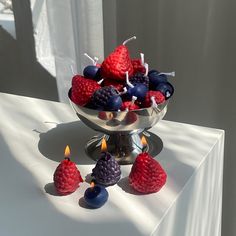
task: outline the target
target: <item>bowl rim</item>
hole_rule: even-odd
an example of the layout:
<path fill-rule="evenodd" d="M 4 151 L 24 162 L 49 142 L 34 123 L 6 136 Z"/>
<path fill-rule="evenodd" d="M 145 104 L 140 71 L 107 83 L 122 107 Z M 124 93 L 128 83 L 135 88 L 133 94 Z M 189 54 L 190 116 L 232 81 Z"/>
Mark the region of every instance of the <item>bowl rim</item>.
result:
<path fill-rule="evenodd" d="M 144 108 L 132 110 L 124 111 L 115 111 L 99 110 L 93 109 L 83 106 L 81 106 L 73 102 L 70 97 L 71 92 L 72 88 L 73 87 L 71 87 L 68 92 L 68 98 L 71 103 L 78 107 L 82 109 L 86 109 L 90 111 L 97 111 L 98 113 L 101 112 L 114 112 L 112 113 L 116 112 L 122 114 L 122 113 L 124 114 L 130 112 L 137 112 L 146 111 L 152 109 L 156 109 L 152 107 L 150 107 Z M 169 99 L 168 99 L 163 102 L 164 103 L 157 104 L 157 108 L 160 109 L 160 112 L 168 105 L 169 101 Z M 159 108 L 162 107 L 161 109 Z"/>

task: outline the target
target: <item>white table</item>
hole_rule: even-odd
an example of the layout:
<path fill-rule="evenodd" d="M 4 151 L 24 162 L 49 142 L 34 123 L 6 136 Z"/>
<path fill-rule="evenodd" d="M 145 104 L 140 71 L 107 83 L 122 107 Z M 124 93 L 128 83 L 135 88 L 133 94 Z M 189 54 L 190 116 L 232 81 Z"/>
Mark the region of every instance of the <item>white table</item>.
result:
<path fill-rule="evenodd" d="M 123 178 L 119 184 L 108 188 L 109 194 L 109 200 L 101 209 L 93 210 L 84 208 L 80 199 L 89 184 L 84 182 L 78 190 L 69 196 L 56 196 L 52 184 L 52 176 L 59 161 L 63 158 L 63 154 L 66 144 L 71 145 L 72 159 L 76 161 L 83 177 L 90 173 L 95 163 L 84 154 L 84 144 L 95 133 L 82 124 L 68 105 L 60 103 L 0 93 L 0 112 L 1 116 L 0 137 L 1 162 L 0 167 L 0 236 L 38 236 L 47 235 L 54 236 L 75 235 L 81 236 L 88 235 L 121 235 L 194 236 L 220 236 L 221 226 L 222 183 L 223 163 L 224 131 L 220 130 L 167 121 L 162 121 L 150 131 L 159 134 L 164 144 L 164 148 L 157 158 L 168 174 L 168 179 L 166 184 L 160 192 L 148 195 L 136 195 L 131 192 L 126 182 L 131 166 L 122 166 Z"/>

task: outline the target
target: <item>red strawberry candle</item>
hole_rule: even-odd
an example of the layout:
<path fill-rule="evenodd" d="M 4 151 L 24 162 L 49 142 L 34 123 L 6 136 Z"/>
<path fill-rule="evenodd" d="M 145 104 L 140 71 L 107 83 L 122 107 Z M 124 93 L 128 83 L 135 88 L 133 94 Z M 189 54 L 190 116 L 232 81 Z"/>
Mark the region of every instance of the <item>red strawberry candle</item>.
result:
<path fill-rule="evenodd" d="M 116 80 L 125 81 L 125 72 L 128 71 L 129 75 L 133 75 L 134 69 L 133 71 L 133 66 L 131 60 L 128 49 L 126 45 L 129 41 L 136 39 L 135 35 L 133 37 L 128 39 L 123 42 L 123 44 L 116 47 L 114 51 L 104 60 L 101 66 L 101 73 L 103 77 L 107 78 L 111 78 Z"/>
<path fill-rule="evenodd" d="M 73 192 L 78 188 L 80 183 L 84 181 L 83 180 L 78 169 L 77 168 L 74 162 L 71 161 L 69 157 L 70 155 L 70 150 L 68 144 L 65 149 L 65 158 L 59 165 L 56 169 L 54 173 L 54 179 L 53 177 L 55 187 L 57 191 L 60 195 L 65 195 L 69 194 Z"/>
<path fill-rule="evenodd" d="M 116 184 L 119 180 L 121 176 L 121 172 L 119 164 L 117 162 L 113 156 L 108 152 L 107 151 L 107 147 L 105 139 L 102 140 L 101 152 L 102 150 L 100 158 L 96 164 L 95 168 L 93 168 L 92 173 L 92 175 L 95 179 L 97 183 L 106 186 L 108 186 Z"/>
<path fill-rule="evenodd" d="M 135 161 L 132 167 L 129 177 L 129 184 L 137 191 L 145 194 L 157 192 L 163 187 L 166 182 L 167 175 L 164 170 L 158 162 L 151 156 L 146 152 L 142 152 L 137 156 Z"/>
<path fill-rule="evenodd" d="M 137 191 L 145 194 L 150 193 L 158 192 L 164 185 L 166 181 L 167 176 L 161 165 L 146 152 L 142 152 L 144 153 L 139 154 L 136 159 L 132 167 L 131 172 L 129 176 L 129 182 L 132 187 Z"/>

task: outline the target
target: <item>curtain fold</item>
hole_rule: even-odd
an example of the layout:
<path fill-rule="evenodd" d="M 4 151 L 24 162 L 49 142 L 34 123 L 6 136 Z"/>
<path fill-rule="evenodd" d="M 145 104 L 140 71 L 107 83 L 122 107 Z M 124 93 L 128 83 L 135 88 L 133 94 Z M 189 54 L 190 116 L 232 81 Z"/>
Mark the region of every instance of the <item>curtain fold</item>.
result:
<path fill-rule="evenodd" d="M 84 66 L 90 63 L 82 54 L 86 52 L 93 57 L 95 56 L 102 59 L 104 55 L 103 30 L 103 23 L 102 0 L 92 0 L 88 1 L 84 0 L 31 0 L 34 29 L 34 35 L 36 47 L 36 55 L 41 64 L 56 77 L 59 101 L 68 103 L 67 93 L 71 85 L 72 72 L 71 67 L 73 68 L 74 72 L 82 73 Z"/>

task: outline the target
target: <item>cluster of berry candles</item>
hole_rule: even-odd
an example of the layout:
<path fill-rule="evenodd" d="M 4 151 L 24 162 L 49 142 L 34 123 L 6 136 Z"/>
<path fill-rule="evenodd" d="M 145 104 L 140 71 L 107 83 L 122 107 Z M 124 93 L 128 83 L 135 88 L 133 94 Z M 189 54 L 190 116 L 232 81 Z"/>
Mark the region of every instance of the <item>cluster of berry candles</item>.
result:
<path fill-rule="evenodd" d="M 100 158 L 92 170 L 92 175 L 93 179 L 91 182 L 91 186 L 84 192 L 84 199 L 88 207 L 93 208 L 98 208 L 105 204 L 109 195 L 106 187 L 114 185 L 121 179 L 121 169 L 118 163 L 112 155 L 108 152 L 105 139 L 102 140 L 102 141 Z M 146 141 L 143 136 L 143 152 L 138 155 L 131 169 L 129 176 L 129 185 L 138 192 L 145 194 L 158 192 L 165 184 L 167 176 L 164 170 L 158 162 L 145 151 Z M 59 195 L 67 195 L 76 191 L 76 190 L 83 181 L 80 172 L 74 162 L 70 158 L 70 151 L 68 145 L 65 150 L 65 159 L 61 161 L 61 162 L 54 172 L 54 185 Z"/>
<path fill-rule="evenodd" d="M 70 99 L 77 105 L 101 111 L 122 111 L 137 110 L 141 108 L 154 107 L 164 102 L 172 96 L 174 92 L 174 88 L 168 80 L 168 76 L 174 76 L 175 72 L 165 73 L 154 70 L 149 70 L 149 66 L 144 60 L 144 54 L 140 52 L 140 58 L 136 59 L 131 59 L 126 43 L 136 38 L 135 36 L 126 40 L 120 45 L 99 65 L 98 58 L 92 58 L 86 54 L 85 55 L 92 61 L 92 65 L 89 65 L 84 68 L 83 75 L 73 75 Z M 84 192 L 84 199 L 88 206 L 94 208 L 99 208 L 108 200 L 108 192 L 106 187 L 117 184 L 121 177 L 121 169 L 114 156 L 107 152 L 106 142 L 103 138 L 100 157 L 92 171 L 93 180 L 90 187 Z M 145 147 L 147 143 L 143 143 L 144 149 L 136 158 L 129 175 L 129 185 L 135 190 L 141 193 L 146 194 L 158 192 L 162 188 L 166 181 L 167 176 L 164 170 L 156 160 L 145 151 Z M 54 182 L 57 192 L 61 195 L 69 194 L 75 191 L 83 181 L 79 171 L 74 163 L 70 159 L 69 149 L 67 146 L 65 154 L 65 158 L 59 165 L 55 171 L 54 176 Z"/>
<path fill-rule="evenodd" d="M 92 65 L 86 66 L 83 71 L 83 75 L 74 75 L 72 79 L 72 85 L 70 99 L 77 105 L 101 111 L 123 111 L 136 110 L 153 106 L 155 107 L 159 104 L 163 103 L 171 97 L 174 92 L 174 88 L 168 80 L 169 76 L 175 76 L 175 72 L 167 73 L 160 72 L 157 70 L 149 70 L 149 66 L 144 59 L 144 54 L 140 52 L 140 58 L 132 59 L 130 56 L 126 43 L 136 38 L 135 36 L 124 41 L 123 44 L 118 46 L 111 54 L 107 56 L 101 64 L 98 63 L 98 57 L 92 58 L 87 53 L 83 54 L 86 56 L 92 61 Z"/>

